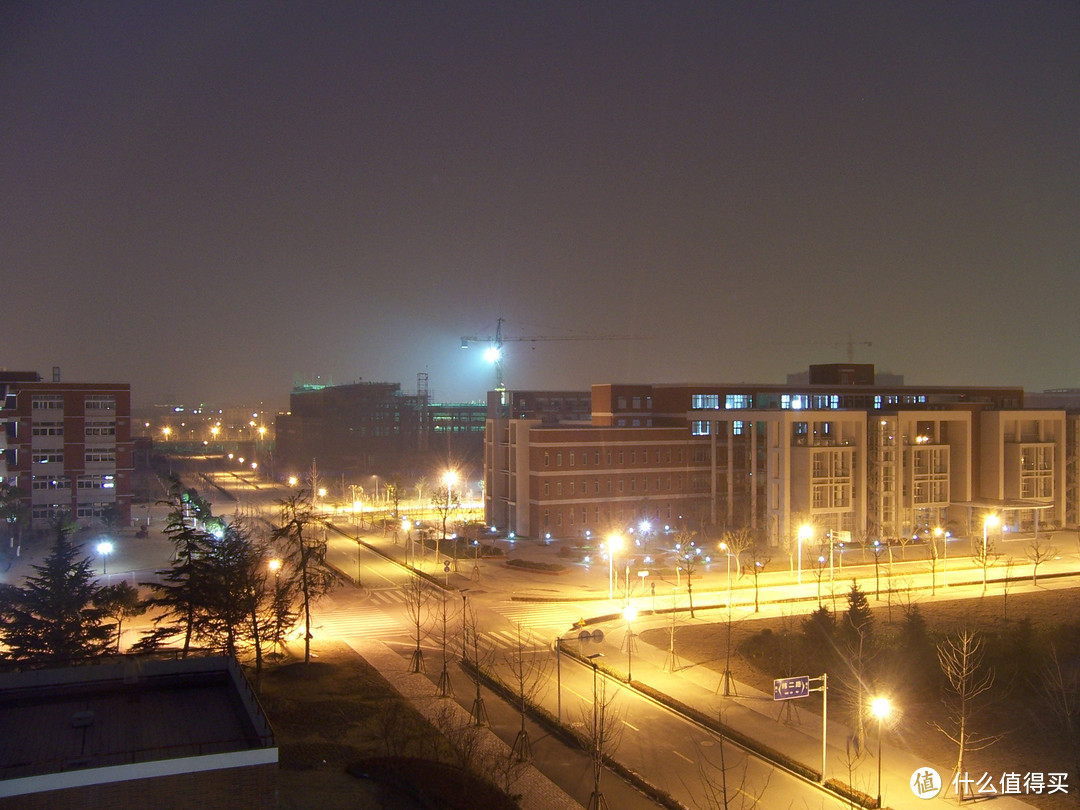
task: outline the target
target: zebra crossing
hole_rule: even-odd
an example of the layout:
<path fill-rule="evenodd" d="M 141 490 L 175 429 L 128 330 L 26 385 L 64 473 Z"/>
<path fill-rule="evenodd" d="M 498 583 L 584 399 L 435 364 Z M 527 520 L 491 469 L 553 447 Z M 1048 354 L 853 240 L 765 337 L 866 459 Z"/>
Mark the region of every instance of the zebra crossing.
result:
<path fill-rule="evenodd" d="M 396 619 L 382 610 L 374 607 L 351 608 L 347 607 L 327 608 L 316 606 L 312 613 L 312 633 L 315 638 L 343 638 L 353 636 L 375 639 L 384 639 L 399 636 L 408 629 Z"/>
<path fill-rule="evenodd" d="M 574 624 L 587 613 L 583 606 L 575 603 L 561 603 L 502 602 L 493 606 L 494 610 L 513 624 L 518 624 L 531 629 L 541 629 L 545 631 L 568 632 Z"/>

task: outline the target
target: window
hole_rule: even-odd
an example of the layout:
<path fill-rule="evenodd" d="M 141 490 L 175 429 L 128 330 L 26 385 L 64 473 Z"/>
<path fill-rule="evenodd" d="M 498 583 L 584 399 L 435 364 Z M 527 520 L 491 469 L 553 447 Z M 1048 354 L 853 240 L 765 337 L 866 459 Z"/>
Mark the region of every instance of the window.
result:
<path fill-rule="evenodd" d="M 115 397 L 111 395 L 89 395 L 85 398 L 84 405 L 84 409 L 88 411 L 93 410 L 115 410 Z"/>
<path fill-rule="evenodd" d="M 562 465 L 562 453 L 561 451 L 556 453 L 556 467 L 561 467 Z"/>
<path fill-rule="evenodd" d="M 725 398 L 725 409 L 745 409 L 751 407 L 750 399 L 749 395 L 743 394 L 728 394 Z"/>
<path fill-rule="evenodd" d="M 620 466 L 624 464 L 624 453 L 623 451 L 619 451 L 618 458 L 618 462 Z"/>
<path fill-rule="evenodd" d="M 574 496 L 575 492 L 575 482 L 570 480 L 569 485 L 569 494 Z"/>
<path fill-rule="evenodd" d="M 32 436 L 64 436 L 63 423 L 59 422 L 36 422 L 32 428 Z"/>
<path fill-rule="evenodd" d="M 37 452 L 32 454 L 32 463 L 63 463 L 64 457 L 62 450 L 48 450 L 50 451 Z"/>
<path fill-rule="evenodd" d="M 641 396 L 633 396 L 632 399 L 632 409 L 637 410 L 641 409 Z"/>
<path fill-rule="evenodd" d="M 595 494 L 599 494 L 600 490 L 600 483 L 598 478 L 594 480 L 594 492 Z"/>
<path fill-rule="evenodd" d="M 594 464 L 595 466 L 599 466 L 600 462 L 600 452 L 595 450 L 594 455 Z"/>
<path fill-rule="evenodd" d="M 636 462 L 636 451 L 632 449 L 630 460 L 631 464 L 637 463 Z"/>
<path fill-rule="evenodd" d="M 691 398 L 691 409 L 719 409 L 719 395 L 715 394 L 693 394 Z"/>
<path fill-rule="evenodd" d="M 544 482 L 543 489 L 543 493 L 546 497 L 550 495 L 550 482 Z"/>
<path fill-rule="evenodd" d="M 550 465 L 550 455 L 547 451 L 544 454 L 544 467 L 549 467 Z"/>
<path fill-rule="evenodd" d="M 624 490 L 624 482 L 621 478 L 618 482 L 618 490 L 621 494 Z"/>
<path fill-rule="evenodd" d="M 576 457 L 575 453 L 571 452 L 569 454 L 569 466 L 574 467 L 576 463 Z"/>
<path fill-rule="evenodd" d="M 70 489 L 70 479 L 66 476 L 33 476 L 32 485 L 32 490 L 47 490 Z"/>
<path fill-rule="evenodd" d="M 89 437 L 94 436 L 115 436 L 115 423 L 104 421 L 87 421 L 85 428 L 85 436 Z"/>
<path fill-rule="evenodd" d="M 32 409 L 53 410 L 63 410 L 63 395 L 33 395 L 31 403 Z"/>
<path fill-rule="evenodd" d="M 619 396 L 617 399 L 617 405 L 618 409 L 622 410 L 626 408 L 626 396 Z"/>
<path fill-rule="evenodd" d="M 691 435 L 696 436 L 705 436 L 710 435 L 710 424 L 708 421 L 700 420 L 694 420 L 691 425 Z"/>
<path fill-rule="evenodd" d="M 745 423 L 741 420 L 735 420 L 732 424 L 732 431 L 733 435 L 742 435 L 744 432 L 744 427 Z"/>
<path fill-rule="evenodd" d="M 562 484 L 561 482 L 557 482 L 556 487 L 556 496 L 562 496 Z"/>
<path fill-rule="evenodd" d="M 114 449 L 99 449 L 97 450 L 86 450 L 84 459 L 86 463 L 111 463 L 115 464 L 116 460 L 116 454 Z"/>
<path fill-rule="evenodd" d="M 612 452 L 607 450 L 606 455 L 606 463 L 609 467 L 612 463 Z"/>

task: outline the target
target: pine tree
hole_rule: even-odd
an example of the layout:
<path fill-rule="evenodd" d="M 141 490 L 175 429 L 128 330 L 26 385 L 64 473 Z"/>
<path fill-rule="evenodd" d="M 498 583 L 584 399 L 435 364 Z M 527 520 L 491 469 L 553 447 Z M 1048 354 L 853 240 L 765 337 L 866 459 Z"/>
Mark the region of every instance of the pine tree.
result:
<path fill-rule="evenodd" d="M 93 577 L 90 558 L 81 556 L 83 547 L 70 539 L 70 527 L 57 521 L 55 541 L 43 564 L 32 566 L 36 573 L 27 577 L 23 587 L 6 587 L 0 600 L 0 637 L 7 648 L 5 656 L 16 660 L 49 663 L 92 657 L 103 653 L 109 645 L 114 626 L 105 623 L 106 612 L 96 605 L 101 588 Z"/>
<path fill-rule="evenodd" d="M 207 559 L 212 549 L 213 538 L 205 531 L 195 526 L 195 520 L 190 516 L 191 495 L 174 480 L 170 499 L 163 502 L 172 506 L 164 532 L 175 546 L 172 567 L 158 572 L 162 581 L 139 583 L 152 589 L 153 595 L 147 602 L 148 607 L 162 610 L 154 620 L 155 627 L 146 633 L 132 648 L 138 651 L 157 649 L 165 640 L 178 635 L 183 635 L 182 655 L 186 657 L 197 634 L 199 621 L 204 615 L 202 609 L 206 602 L 210 579 L 210 567 Z"/>

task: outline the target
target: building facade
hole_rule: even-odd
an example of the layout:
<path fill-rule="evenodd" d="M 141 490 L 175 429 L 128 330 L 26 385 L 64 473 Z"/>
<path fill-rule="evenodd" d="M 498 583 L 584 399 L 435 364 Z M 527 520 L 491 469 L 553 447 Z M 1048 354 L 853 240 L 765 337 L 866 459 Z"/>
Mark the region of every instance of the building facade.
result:
<path fill-rule="evenodd" d="M 131 505 L 132 452 L 130 386 L 126 384 L 60 382 L 58 372 L 49 383 L 33 372 L 0 373 L 0 392 L 3 396 L 0 417 L 4 424 L 0 478 L 16 489 L 34 530 L 44 530 L 61 514 L 69 515 L 84 525 L 90 525 L 109 515 L 125 523 L 130 522 Z"/>
<path fill-rule="evenodd" d="M 1079 510 L 1080 415 L 1053 409 L 1024 409 L 1024 390 L 1013 387 L 925 387 L 874 383 L 872 366 L 814 366 L 805 385 L 594 385 L 591 391 L 591 419 L 575 423 L 523 418 L 489 419 L 486 449 L 489 523 L 526 536 L 577 538 L 600 532 L 623 531 L 643 519 L 725 528 L 749 528 L 769 546 L 788 547 L 800 526 L 810 523 L 821 536 L 830 532 L 860 540 L 907 538 L 939 528 L 961 535 L 986 511 L 999 512 L 1011 528 L 1076 527 Z"/>
<path fill-rule="evenodd" d="M 276 453 L 274 468 L 279 477 L 304 473 L 315 460 L 324 475 L 409 477 L 429 474 L 434 469 L 444 469 L 448 461 L 479 476 L 486 408 L 480 403 L 431 403 L 424 390 L 413 396 L 402 392 L 399 383 L 361 382 L 347 385 L 298 387 L 291 392 L 289 413 L 278 415 L 275 425 Z"/>

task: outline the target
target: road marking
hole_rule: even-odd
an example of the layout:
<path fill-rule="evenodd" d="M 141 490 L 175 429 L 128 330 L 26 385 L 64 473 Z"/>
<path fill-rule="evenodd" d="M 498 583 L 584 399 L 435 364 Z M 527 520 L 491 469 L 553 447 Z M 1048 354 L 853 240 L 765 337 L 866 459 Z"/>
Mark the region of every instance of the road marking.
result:
<path fill-rule="evenodd" d="M 677 751 L 672 750 L 672 753 L 679 757 L 690 764 L 694 764 L 694 761 L 687 757 Z"/>
<path fill-rule="evenodd" d="M 635 731 L 641 730 L 637 727 L 624 720 L 622 722 L 628 727 Z"/>
<path fill-rule="evenodd" d="M 564 684 L 563 689 L 568 691 L 577 696 L 583 700 L 589 700 L 590 698 L 578 692 L 570 686 L 565 686 Z"/>

